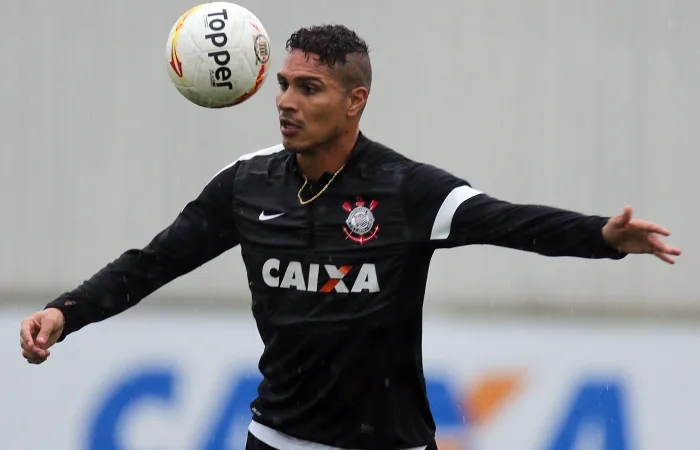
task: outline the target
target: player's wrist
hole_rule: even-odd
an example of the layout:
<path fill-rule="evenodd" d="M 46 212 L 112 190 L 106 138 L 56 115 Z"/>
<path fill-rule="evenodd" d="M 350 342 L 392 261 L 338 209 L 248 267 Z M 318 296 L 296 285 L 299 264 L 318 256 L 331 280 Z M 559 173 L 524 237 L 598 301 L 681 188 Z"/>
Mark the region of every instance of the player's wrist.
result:
<path fill-rule="evenodd" d="M 65 310 L 64 309 L 65 305 L 56 305 L 52 302 L 44 307 L 44 312 L 49 312 L 55 317 L 53 317 L 56 322 L 56 327 L 61 330 L 61 335 L 57 342 L 60 342 L 64 340 L 68 333 L 68 324 L 69 320 Z"/>

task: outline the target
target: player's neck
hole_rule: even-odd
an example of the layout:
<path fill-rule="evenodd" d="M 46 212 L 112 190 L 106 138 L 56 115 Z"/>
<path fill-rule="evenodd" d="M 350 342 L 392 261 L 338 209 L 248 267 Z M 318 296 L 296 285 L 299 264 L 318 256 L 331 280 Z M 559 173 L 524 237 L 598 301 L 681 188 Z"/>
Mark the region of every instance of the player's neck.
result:
<path fill-rule="evenodd" d="M 359 130 L 350 130 L 329 144 L 311 153 L 297 153 L 297 163 L 302 173 L 312 182 L 317 180 L 325 173 L 333 174 L 343 166 L 351 155 L 359 133 Z"/>

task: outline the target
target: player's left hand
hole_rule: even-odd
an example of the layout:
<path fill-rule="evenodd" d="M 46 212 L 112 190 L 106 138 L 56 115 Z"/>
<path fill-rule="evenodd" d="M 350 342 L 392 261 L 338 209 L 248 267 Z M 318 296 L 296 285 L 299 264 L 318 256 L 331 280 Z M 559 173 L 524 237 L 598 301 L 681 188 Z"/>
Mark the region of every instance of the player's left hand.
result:
<path fill-rule="evenodd" d="M 626 206 L 621 214 L 610 218 L 602 230 L 604 240 L 611 246 L 624 253 L 635 254 L 652 254 L 670 264 L 676 263 L 673 257 L 681 254 L 681 250 L 670 246 L 661 241 L 660 235 L 666 237 L 670 235 L 669 231 L 659 225 L 648 221 L 637 219 L 632 219 L 632 207 Z"/>

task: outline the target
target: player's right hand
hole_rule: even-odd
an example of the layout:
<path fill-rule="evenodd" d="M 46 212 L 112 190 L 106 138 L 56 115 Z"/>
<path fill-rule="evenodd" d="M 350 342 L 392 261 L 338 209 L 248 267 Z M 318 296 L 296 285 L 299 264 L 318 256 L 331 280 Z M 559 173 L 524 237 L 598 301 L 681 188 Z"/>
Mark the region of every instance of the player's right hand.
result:
<path fill-rule="evenodd" d="M 22 356 L 31 364 L 42 364 L 50 355 L 49 348 L 54 345 L 62 334 L 65 323 L 65 319 L 63 314 L 59 309 L 53 308 L 49 308 L 38 312 L 25 319 L 21 322 L 20 335 L 20 342 L 22 350 Z"/>

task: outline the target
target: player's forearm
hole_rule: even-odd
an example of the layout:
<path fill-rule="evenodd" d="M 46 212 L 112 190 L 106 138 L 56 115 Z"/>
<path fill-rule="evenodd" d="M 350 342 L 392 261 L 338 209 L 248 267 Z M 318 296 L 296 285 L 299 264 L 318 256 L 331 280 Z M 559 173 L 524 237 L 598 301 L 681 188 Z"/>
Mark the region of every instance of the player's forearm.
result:
<path fill-rule="evenodd" d="M 65 319 L 64 334 L 61 339 L 91 323 L 95 323 L 116 315 L 132 307 L 159 288 L 176 278 L 185 270 L 173 262 L 165 259 L 153 250 L 147 248 L 143 250 L 129 250 L 73 290 L 65 293 L 45 306 L 58 308 L 63 312 Z"/>
<path fill-rule="evenodd" d="M 238 244 L 235 225 L 228 214 L 231 201 L 230 197 L 233 168 L 221 172 L 209 183 L 198 197 L 184 208 L 171 225 L 156 235 L 143 250 L 134 249 L 127 251 L 72 291 L 66 293 L 46 306 L 61 309 L 65 318 L 64 334 L 61 338 L 89 324 L 109 318 L 134 306 L 144 298 L 171 281 L 191 271 Z"/>
<path fill-rule="evenodd" d="M 576 212 L 546 206 L 513 204 L 482 195 L 465 202 L 465 208 L 458 212 L 452 225 L 458 227 L 457 234 L 464 234 L 472 244 L 489 244 L 537 253 L 547 256 L 566 256 L 588 258 L 621 258 L 625 256 L 607 245 L 602 236 L 602 228 L 608 220 L 604 217 L 584 215 Z"/>

